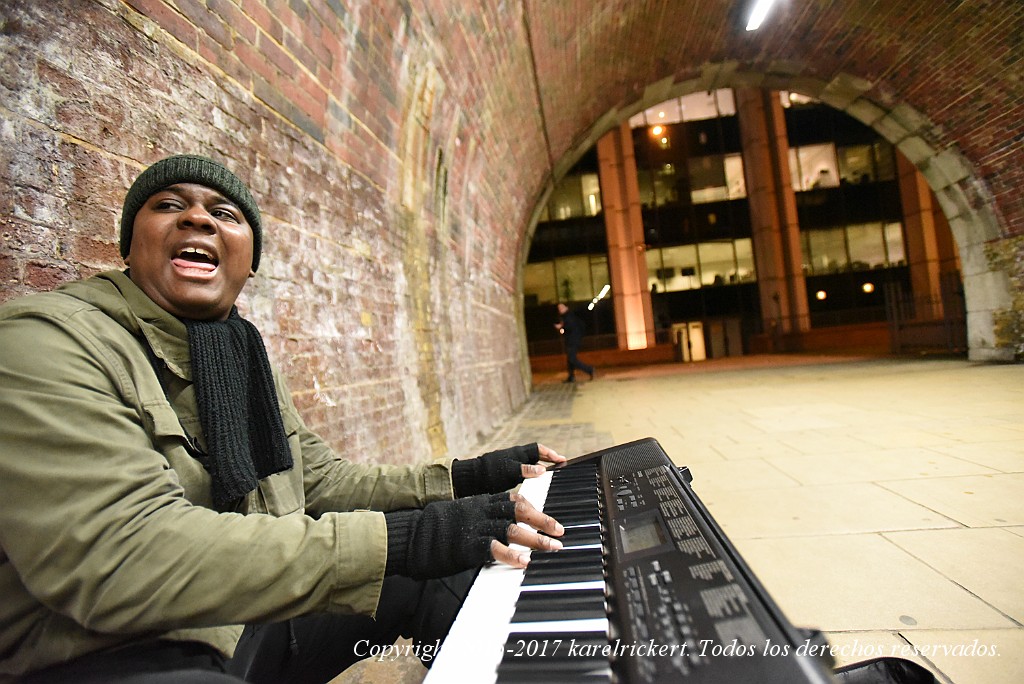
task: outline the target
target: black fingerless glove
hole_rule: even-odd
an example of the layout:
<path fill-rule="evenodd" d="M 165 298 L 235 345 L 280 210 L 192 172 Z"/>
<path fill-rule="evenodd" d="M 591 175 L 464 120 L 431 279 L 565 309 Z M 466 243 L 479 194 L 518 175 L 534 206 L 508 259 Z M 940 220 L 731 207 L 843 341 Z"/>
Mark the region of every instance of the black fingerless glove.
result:
<path fill-rule="evenodd" d="M 521 464 L 537 464 L 539 460 L 539 444 L 533 443 L 487 453 L 474 459 L 454 461 L 451 468 L 453 486 L 456 497 L 503 492 L 515 487 L 523 481 Z"/>
<path fill-rule="evenodd" d="M 421 510 L 399 511 L 385 514 L 388 536 L 385 575 L 398 574 L 421 580 L 444 577 L 481 565 L 491 559 L 490 543 L 494 538 L 504 544 L 508 542 L 508 529 L 515 521 L 515 504 L 506 493 L 468 497 L 449 501 L 432 502 Z"/>

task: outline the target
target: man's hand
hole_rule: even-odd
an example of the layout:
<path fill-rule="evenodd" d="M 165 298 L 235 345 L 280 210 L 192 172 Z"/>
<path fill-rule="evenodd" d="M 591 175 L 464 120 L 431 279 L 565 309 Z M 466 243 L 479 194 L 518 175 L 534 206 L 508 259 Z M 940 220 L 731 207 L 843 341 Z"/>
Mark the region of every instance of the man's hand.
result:
<path fill-rule="evenodd" d="M 565 463 L 567 459 L 550 448 L 538 443 L 539 460 L 554 464 L 558 464 Z M 537 477 L 544 474 L 547 470 L 546 466 L 539 463 L 537 464 L 522 464 L 522 474 L 524 478 L 530 478 Z"/>
<path fill-rule="evenodd" d="M 545 466 L 540 464 L 541 460 L 554 464 L 564 463 L 566 459 L 553 450 L 541 444 L 534 443 L 493 451 L 473 459 L 454 461 L 451 468 L 453 489 L 457 498 L 485 493 L 496 493 L 509 490 L 517 486 L 527 477 L 537 477 L 545 472 Z"/>
<path fill-rule="evenodd" d="M 478 495 L 449 501 L 432 502 L 422 509 L 390 512 L 384 515 L 387 528 L 387 556 L 385 575 L 398 574 L 420 579 L 445 577 L 483 564 L 492 559 L 520 568 L 525 567 L 529 559 L 528 552 L 510 548 L 511 543 L 530 549 L 553 551 L 561 548 L 561 542 L 538 533 L 561 536 L 565 530 L 553 518 L 539 511 L 518 494 L 499 493 Z"/>
<path fill-rule="evenodd" d="M 511 499 L 515 504 L 515 516 L 518 523 L 510 526 L 508 532 L 508 544 L 516 544 L 531 549 L 546 551 L 556 551 L 562 549 L 562 543 L 556 539 L 538 533 L 538 531 L 557 537 L 565 533 L 563 526 L 550 516 L 540 511 L 519 494 L 511 494 Z M 525 568 L 529 561 L 529 552 L 515 549 L 495 539 L 491 543 L 491 553 L 494 560 L 517 568 Z M 566 460 L 549 450 L 553 456 Z"/>

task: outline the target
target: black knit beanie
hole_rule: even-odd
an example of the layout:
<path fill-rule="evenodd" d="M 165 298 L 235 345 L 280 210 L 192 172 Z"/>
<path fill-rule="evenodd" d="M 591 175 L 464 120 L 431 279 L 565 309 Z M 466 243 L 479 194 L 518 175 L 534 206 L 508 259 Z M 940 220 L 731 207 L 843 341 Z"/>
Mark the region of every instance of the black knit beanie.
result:
<path fill-rule="evenodd" d="M 241 210 L 253 232 L 253 252 L 252 271 L 256 271 L 259 265 L 262 245 L 262 228 L 260 212 L 254 198 L 244 183 L 221 163 L 208 158 L 195 155 L 175 155 L 156 162 L 140 174 L 127 193 L 123 207 L 120 228 L 120 253 L 123 258 L 129 255 L 135 216 L 152 194 L 178 183 L 193 183 L 214 189 L 221 193 Z"/>

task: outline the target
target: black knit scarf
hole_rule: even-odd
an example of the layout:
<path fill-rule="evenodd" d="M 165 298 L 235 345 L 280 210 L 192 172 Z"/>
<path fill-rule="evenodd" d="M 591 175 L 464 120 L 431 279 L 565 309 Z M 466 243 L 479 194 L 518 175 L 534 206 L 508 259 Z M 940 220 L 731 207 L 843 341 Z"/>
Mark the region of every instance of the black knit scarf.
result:
<path fill-rule="evenodd" d="M 206 438 L 214 504 L 220 510 L 230 510 L 239 499 L 256 488 L 259 479 L 292 468 L 293 462 L 284 429 L 267 354 L 261 337 L 254 325 L 239 316 L 233 307 L 226 321 L 184 321 L 188 334 L 193 381 L 200 420 Z"/>

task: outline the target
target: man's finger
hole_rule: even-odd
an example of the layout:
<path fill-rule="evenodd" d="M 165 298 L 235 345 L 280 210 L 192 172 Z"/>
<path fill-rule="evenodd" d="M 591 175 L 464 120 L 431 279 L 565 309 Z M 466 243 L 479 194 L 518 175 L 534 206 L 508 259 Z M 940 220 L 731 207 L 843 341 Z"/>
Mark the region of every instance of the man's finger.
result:
<path fill-rule="evenodd" d="M 512 494 L 511 499 L 516 503 L 516 521 L 525 523 L 537 530 L 553 536 L 561 536 L 564 532 L 564 527 L 552 517 L 538 510 L 527 500 L 521 494 Z"/>
<path fill-rule="evenodd" d="M 562 547 L 562 543 L 558 540 L 548 536 L 539 534 L 533 530 L 523 525 L 511 525 L 508 534 L 508 542 L 511 544 L 517 544 L 521 546 L 542 551 L 559 551 Z"/>
<path fill-rule="evenodd" d="M 554 450 L 541 444 L 538 444 L 538 451 L 540 459 L 546 461 L 553 463 L 563 463 L 567 461 L 566 457 L 559 454 Z"/>
<path fill-rule="evenodd" d="M 525 552 L 511 549 L 511 548 L 495 539 L 491 541 L 491 553 L 494 560 L 501 563 L 517 568 L 525 568 L 529 560 L 529 554 Z"/>
<path fill-rule="evenodd" d="M 547 468 L 542 465 L 521 464 L 521 471 L 524 478 L 533 478 L 538 477 L 546 472 Z"/>

